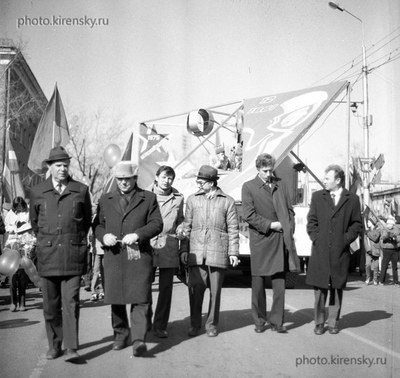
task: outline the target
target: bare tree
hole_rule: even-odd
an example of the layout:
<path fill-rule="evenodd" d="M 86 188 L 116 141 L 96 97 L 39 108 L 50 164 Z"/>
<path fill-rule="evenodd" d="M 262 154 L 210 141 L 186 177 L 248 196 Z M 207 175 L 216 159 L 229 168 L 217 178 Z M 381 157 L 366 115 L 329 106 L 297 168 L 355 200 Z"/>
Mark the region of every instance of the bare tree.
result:
<path fill-rule="evenodd" d="M 110 174 L 110 170 L 105 163 L 103 157 L 103 153 L 106 147 L 112 143 L 118 145 L 123 151 L 128 135 L 132 132 L 131 127 L 123 120 L 121 116 L 116 116 L 103 110 L 99 110 L 92 114 L 82 112 L 72 115 L 69 122 L 70 134 L 70 142 L 67 147 L 68 150 L 73 157 L 71 164 L 71 172 L 74 176 L 88 184 L 94 200 L 98 199 Z"/>

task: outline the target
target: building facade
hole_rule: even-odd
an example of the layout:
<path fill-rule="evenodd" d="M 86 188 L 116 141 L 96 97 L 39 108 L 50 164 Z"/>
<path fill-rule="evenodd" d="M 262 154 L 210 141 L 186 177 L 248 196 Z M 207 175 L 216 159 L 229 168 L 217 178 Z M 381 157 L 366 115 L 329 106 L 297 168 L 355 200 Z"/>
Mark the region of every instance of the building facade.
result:
<path fill-rule="evenodd" d="M 0 164 L 1 182 L 0 194 L 2 202 L 11 202 L 10 193 L 4 190 L 4 179 L 3 175 L 6 158 L 6 150 L 7 130 L 9 134 L 11 143 L 16 155 L 19 166 L 19 172 L 25 192 L 26 197 L 29 198 L 30 188 L 37 183 L 42 180 L 42 177 L 36 174 L 29 169 L 27 165 L 31 148 L 41 116 L 48 102 L 38 82 L 25 59 L 20 49 L 15 46 L 11 40 L 7 39 L 0 39 L 0 159 Z"/>

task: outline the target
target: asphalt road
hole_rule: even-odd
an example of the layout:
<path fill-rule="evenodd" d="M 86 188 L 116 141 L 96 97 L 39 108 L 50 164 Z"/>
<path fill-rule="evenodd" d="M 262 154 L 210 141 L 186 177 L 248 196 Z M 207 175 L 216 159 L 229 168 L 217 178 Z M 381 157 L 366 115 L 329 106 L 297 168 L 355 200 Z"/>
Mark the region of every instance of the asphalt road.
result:
<path fill-rule="evenodd" d="M 4 378 L 75 377 L 271 377 L 400 377 L 400 289 L 394 286 L 366 286 L 358 275 L 352 275 L 344 296 L 343 311 L 339 334 L 316 336 L 313 332 L 313 291 L 304 284 L 304 276 L 299 276 L 296 288 L 286 291 L 285 317 L 288 334 L 276 334 L 268 329 L 262 334 L 255 334 L 250 311 L 250 278 L 242 276 L 239 272 L 231 272 L 226 279 L 222 294 L 221 314 L 218 338 L 210 338 L 204 333 L 195 338 L 188 338 L 189 314 L 187 287 L 177 279 L 175 283 L 168 339 L 158 339 L 150 333 L 148 339 L 148 352 L 142 357 L 132 357 L 131 347 L 118 352 L 111 350 L 112 338 L 109 307 L 101 302 L 93 303 L 89 300 L 90 294 L 82 289 L 81 295 L 80 342 L 81 359 L 75 363 L 67 363 L 61 358 L 51 361 L 46 360 L 47 343 L 43 322 L 41 294 L 37 288 L 28 288 L 26 312 L 9 312 L 8 289 L 0 289 L 0 376 Z M 157 299 L 157 284 L 153 288 L 153 299 Z M 207 311 L 208 293 L 204 302 L 203 312 Z M 269 307 L 271 298 L 271 290 L 267 289 Z"/>

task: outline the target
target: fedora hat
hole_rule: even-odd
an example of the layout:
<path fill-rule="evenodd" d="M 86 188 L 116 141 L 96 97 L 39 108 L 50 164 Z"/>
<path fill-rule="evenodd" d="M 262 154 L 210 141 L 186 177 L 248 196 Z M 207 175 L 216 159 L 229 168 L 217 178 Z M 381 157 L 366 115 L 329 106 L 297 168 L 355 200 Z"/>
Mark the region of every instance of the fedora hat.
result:
<path fill-rule="evenodd" d="M 202 179 L 210 181 L 215 181 L 219 179 L 218 174 L 218 170 L 215 168 L 211 166 L 207 165 L 204 165 L 200 167 L 197 177 L 197 179 Z"/>
<path fill-rule="evenodd" d="M 44 159 L 45 163 L 49 164 L 56 161 L 68 160 L 72 159 L 71 158 L 66 151 L 62 146 L 59 146 L 52 148 L 50 151 L 48 159 L 45 160 Z"/>
<path fill-rule="evenodd" d="M 137 164 L 135 164 L 130 161 L 119 161 L 115 166 L 115 177 L 118 178 L 129 178 L 134 177 L 138 175 L 138 171 Z"/>

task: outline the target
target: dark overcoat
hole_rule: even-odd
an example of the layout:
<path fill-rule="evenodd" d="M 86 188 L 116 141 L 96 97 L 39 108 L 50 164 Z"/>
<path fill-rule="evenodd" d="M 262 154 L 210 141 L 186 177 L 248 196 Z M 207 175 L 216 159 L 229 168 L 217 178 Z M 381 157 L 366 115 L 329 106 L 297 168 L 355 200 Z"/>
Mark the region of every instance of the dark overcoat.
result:
<path fill-rule="evenodd" d="M 163 230 L 163 223 L 155 194 L 137 187 L 125 211 L 121 209 L 119 201 L 120 195 L 117 191 L 104 194 L 99 201 L 97 215 L 94 222 L 95 235 L 98 240 L 103 241 L 104 234 L 113 233 L 120 241 L 126 234 L 135 233 L 139 236 L 139 249 L 142 257 L 137 260 L 128 260 L 126 247 L 119 243 L 113 247 L 104 247 L 105 303 L 112 304 L 126 304 L 149 303 L 151 299 L 151 291 L 153 264 L 152 257 L 153 250 L 149 241 Z"/>
<path fill-rule="evenodd" d="M 261 178 L 257 175 L 254 179 L 244 183 L 242 187 L 242 204 L 243 218 L 249 225 L 249 233 L 251 257 L 251 269 L 252 275 L 263 276 L 285 271 L 291 271 L 296 272 L 300 270 L 299 265 L 299 260 L 297 254 L 293 235 L 295 226 L 294 213 L 287 187 L 284 182 L 278 179 L 275 179 L 270 190 Z M 270 227 L 272 222 L 277 220 L 271 218 L 271 214 L 270 209 L 268 209 L 266 196 L 269 189 L 272 193 L 272 200 L 275 212 L 278 219 L 282 226 L 282 232 L 275 232 Z"/>
<path fill-rule="evenodd" d="M 310 285 L 322 288 L 328 288 L 331 280 L 331 287 L 340 289 L 345 287 L 347 281 L 350 258 L 350 245 L 358 236 L 362 230 L 362 223 L 359 197 L 344 188 L 337 205 L 335 206 L 327 190 L 322 190 L 318 191 L 313 194 L 307 220 L 307 231 L 312 242 L 312 251 L 308 265 L 306 282 Z"/>
<path fill-rule="evenodd" d="M 30 206 L 30 219 L 33 230 L 37 237 L 37 251 L 38 271 L 39 275 L 44 277 L 55 276 L 72 276 L 84 274 L 86 269 L 88 248 L 87 241 L 87 234 L 91 224 L 91 203 L 89 191 L 87 186 L 70 178 L 61 196 L 55 189 L 51 177 L 31 189 Z"/>

